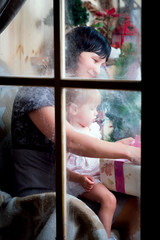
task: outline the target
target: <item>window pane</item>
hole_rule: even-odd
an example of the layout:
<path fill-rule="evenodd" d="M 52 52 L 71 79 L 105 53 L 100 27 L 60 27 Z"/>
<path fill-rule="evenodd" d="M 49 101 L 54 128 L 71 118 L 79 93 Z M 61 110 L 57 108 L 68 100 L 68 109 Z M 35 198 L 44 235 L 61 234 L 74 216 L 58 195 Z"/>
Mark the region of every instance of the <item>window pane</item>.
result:
<path fill-rule="evenodd" d="M 42 0 L 35 0 L 34 2 L 31 0 L 25 1 L 25 3 L 8 27 L 4 30 L 0 36 L 0 76 L 16 75 L 17 76 L 38 76 L 53 77 L 54 72 L 53 69 L 53 0 L 48 0 L 46 5 L 46 2 Z"/>
<path fill-rule="evenodd" d="M 79 140 L 76 147 L 67 152 L 67 193 L 80 199 L 80 201 L 70 198 L 71 204 L 67 205 L 68 219 L 72 217 L 72 224 L 76 223 L 77 232 L 82 233 L 81 237 L 84 238 L 92 233 L 97 235 L 101 227 L 101 235 L 105 234 L 102 223 L 96 217 L 93 212 L 86 208 L 86 203 L 99 217 L 104 225 L 103 217 L 105 213 L 99 212 L 102 202 L 103 197 L 106 193 L 109 198 L 114 195 L 117 200 L 116 210 L 113 213 L 113 223 L 112 227 L 115 227 L 121 231 L 121 225 L 126 230 L 125 234 L 130 234 L 131 229 L 116 221 L 118 214 L 122 213 L 123 216 L 121 220 L 124 221 L 123 217 L 124 217 L 122 209 L 128 199 L 134 202 L 134 196 L 140 197 L 140 182 L 141 166 L 132 163 L 126 159 L 122 159 L 120 156 L 114 159 L 113 155 L 107 158 L 105 154 L 102 157 L 102 149 L 95 138 L 102 139 L 109 142 L 109 144 L 124 138 L 133 137 L 129 141 L 128 145 L 135 146 L 134 151 L 139 151 L 141 144 L 141 93 L 137 91 L 126 91 L 104 90 L 67 88 L 65 92 L 66 94 L 66 117 L 68 121 L 73 127 L 77 134 Z M 138 238 L 140 226 L 140 199 L 137 202 L 130 205 L 130 210 L 135 208 L 135 215 L 137 223 L 136 233 Z M 128 212 L 128 217 L 125 221 L 133 228 L 134 224 Z M 82 142 L 82 137 L 78 136 L 80 133 L 85 135 Z M 95 141 L 96 149 L 91 150 Z M 99 150 L 100 158 L 95 156 Z M 70 228 L 68 228 L 68 237 L 71 233 Z M 79 219 L 83 212 L 83 219 Z M 66 145 L 70 146 L 69 139 Z M 94 137 L 92 140 L 87 137 Z M 101 146 L 105 146 L 103 144 L 101 141 Z M 99 191 L 102 187 L 103 191 Z M 94 231 L 90 231 L 93 227 Z M 109 232 L 106 226 L 106 231 Z M 108 146 L 108 153 L 110 150 Z M 84 147 L 84 141 L 86 145 Z M 105 203 L 107 204 L 107 199 Z"/>
<path fill-rule="evenodd" d="M 19 198 L 15 205 L 10 203 L 10 221 L 5 224 L 2 224 L 1 228 L 3 237 L 7 239 L 17 238 L 11 234 L 21 234 L 18 230 L 20 221 L 25 227 L 26 221 L 30 221 L 26 216 L 32 216 L 34 220 L 34 235 L 37 238 L 44 238 L 45 231 L 49 231 L 45 227 L 51 215 L 54 222 L 52 233 L 53 238 L 56 239 L 56 211 L 54 211 L 56 207 L 55 186 L 55 162 L 54 129 L 54 123 L 52 127 L 51 121 L 54 120 L 54 103 L 54 88 L 42 87 L 22 87 L 0 86 L 0 185 L 1 207 L 1 214 L 6 215 L 7 204 L 9 197 L 2 208 L 3 199 L 1 190 L 2 191 L 13 196 L 24 196 L 43 193 L 42 195 L 35 195 L 29 198 Z M 50 125 L 48 124 L 47 120 L 43 114 L 48 112 L 49 110 L 50 121 L 49 119 Z M 24 227 L 22 231 L 26 231 L 26 235 L 33 234 Z M 11 231 L 5 231 L 3 228 L 8 227 Z M 41 123 L 40 131 L 36 126 Z M 12 229 L 12 222 L 14 222 L 14 232 Z M 34 113 L 39 115 L 31 115 L 29 119 L 29 114 Z M 24 219 L 21 214 L 25 214 L 26 218 Z M 23 210 L 20 214 L 19 208 Z M 15 215 L 12 211 L 17 211 Z M 49 136 L 47 133 L 53 133 Z M 16 219 L 20 220 L 18 223 Z M 48 192 L 53 192 L 49 194 Z"/>
<path fill-rule="evenodd" d="M 70 32 L 66 37 L 66 77 L 77 77 L 81 79 L 99 78 L 106 80 L 133 80 L 137 81 L 141 80 L 141 0 L 131 1 L 122 1 L 124 0 L 116 1 L 94 1 L 94 3 L 86 1 L 78 1 L 66 0 L 65 17 L 66 33 Z M 77 28 L 81 26 L 93 27 L 98 32 L 84 28 Z M 106 39 L 111 47 L 107 47 Z M 90 54 L 84 54 L 84 52 L 90 52 Z M 72 31 L 74 27 L 76 30 Z M 101 34 L 99 36 L 97 32 Z"/>

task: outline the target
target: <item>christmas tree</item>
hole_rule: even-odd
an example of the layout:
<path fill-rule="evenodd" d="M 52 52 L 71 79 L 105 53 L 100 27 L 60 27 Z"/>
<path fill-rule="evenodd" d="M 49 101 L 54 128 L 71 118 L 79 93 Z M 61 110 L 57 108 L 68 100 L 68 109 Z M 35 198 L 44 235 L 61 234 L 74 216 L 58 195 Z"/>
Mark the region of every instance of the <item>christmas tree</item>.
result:
<path fill-rule="evenodd" d="M 89 13 L 88 13 L 86 8 L 82 6 L 82 1 L 80 0 L 67 0 L 66 3 L 66 24 L 67 24 L 71 26 L 85 25 L 88 22 L 89 18 Z"/>
<path fill-rule="evenodd" d="M 140 135 L 141 123 L 141 93 L 136 91 L 121 91 L 105 90 L 101 90 L 102 102 L 100 106 L 100 111 L 105 113 L 105 117 L 109 119 L 112 123 L 113 127 L 113 131 L 110 136 L 110 140 L 112 141 L 116 141 L 120 139 L 128 137 L 133 137 L 134 139 L 136 135 Z M 105 125 L 105 120 L 104 123 Z"/>
<path fill-rule="evenodd" d="M 121 48 L 121 55 L 116 59 L 115 64 L 114 62 L 116 68 L 115 69 L 114 79 L 118 79 L 123 80 L 128 78 L 127 75 L 130 65 L 137 61 L 137 50 L 135 44 L 134 44 L 130 42 L 128 43 L 124 43 Z"/>

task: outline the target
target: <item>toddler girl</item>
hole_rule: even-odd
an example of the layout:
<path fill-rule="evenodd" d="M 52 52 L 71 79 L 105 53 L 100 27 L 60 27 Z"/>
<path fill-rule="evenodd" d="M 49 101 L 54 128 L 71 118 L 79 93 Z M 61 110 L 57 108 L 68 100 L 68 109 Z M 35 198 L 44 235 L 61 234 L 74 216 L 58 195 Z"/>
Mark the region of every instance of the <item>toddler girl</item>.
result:
<path fill-rule="evenodd" d="M 77 196 L 80 195 L 87 199 L 100 203 L 101 207 L 98 215 L 103 224 L 109 238 L 110 237 L 111 227 L 113 215 L 116 207 L 116 199 L 114 195 L 100 182 L 99 159 L 95 158 L 91 158 L 83 156 L 79 156 L 68 152 L 67 159 L 67 172 L 68 176 L 67 187 L 67 193 Z M 98 90 L 78 89 L 66 89 L 66 105 L 67 119 L 76 131 L 90 135 L 96 138 L 101 138 L 100 126 L 96 123 L 97 107 L 101 101 L 101 96 Z"/>

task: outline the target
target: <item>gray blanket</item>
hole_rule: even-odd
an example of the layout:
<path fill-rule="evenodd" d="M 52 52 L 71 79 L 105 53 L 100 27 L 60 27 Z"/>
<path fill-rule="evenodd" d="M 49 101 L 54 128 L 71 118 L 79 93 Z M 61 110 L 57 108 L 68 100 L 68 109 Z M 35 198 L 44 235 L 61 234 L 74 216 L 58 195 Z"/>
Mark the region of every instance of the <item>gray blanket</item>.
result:
<path fill-rule="evenodd" d="M 33 239 L 44 240 L 49 240 L 56 239 L 56 193 L 49 193 L 33 195 L 25 197 L 15 197 L 13 198 L 8 194 L 4 192 L 0 191 L 0 240 L 23 240 Z M 88 207 L 81 201 L 71 195 L 67 195 L 67 240 L 94 240 L 104 240 L 108 239 L 106 233 L 102 224 L 96 214 Z"/>

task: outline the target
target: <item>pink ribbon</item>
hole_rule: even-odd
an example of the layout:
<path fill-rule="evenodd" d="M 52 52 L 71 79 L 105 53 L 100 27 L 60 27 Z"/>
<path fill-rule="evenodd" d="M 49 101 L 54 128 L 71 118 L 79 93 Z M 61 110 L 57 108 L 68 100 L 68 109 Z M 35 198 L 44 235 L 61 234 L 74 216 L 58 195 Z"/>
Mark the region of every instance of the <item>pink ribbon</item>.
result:
<path fill-rule="evenodd" d="M 125 184 L 124 171 L 123 166 L 126 161 L 129 161 L 126 159 L 122 159 L 121 161 L 117 160 L 117 162 L 115 159 L 114 163 L 115 179 L 115 183 L 116 191 L 118 192 L 125 193 Z M 137 134 L 134 140 L 130 145 L 133 146 L 137 147 L 141 147 L 140 136 L 138 135 Z"/>
<path fill-rule="evenodd" d="M 124 175 L 123 166 L 124 162 L 118 161 L 114 161 L 115 178 L 115 184 L 117 192 L 125 193 L 125 182 Z"/>

